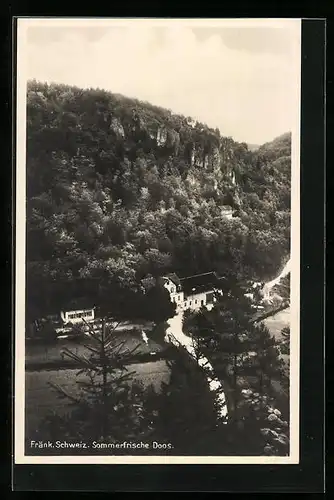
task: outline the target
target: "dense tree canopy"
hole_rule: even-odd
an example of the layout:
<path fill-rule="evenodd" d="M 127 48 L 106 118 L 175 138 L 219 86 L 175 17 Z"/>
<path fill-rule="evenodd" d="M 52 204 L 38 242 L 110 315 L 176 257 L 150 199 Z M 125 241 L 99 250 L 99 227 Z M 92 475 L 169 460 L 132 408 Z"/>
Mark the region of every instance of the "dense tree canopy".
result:
<path fill-rule="evenodd" d="M 199 351 L 208 358 L 214 369 L 214 373 L 223 383 L 229 405 L 229 422 L 228 433 L 231 439 L 230 443 L 235 454 L 264 455 L 262 454 L 287 455 L 289 446 L 288 427 L 289 412 L 286 398 L 277 397 L 272 381 L 279 381 L 284 385 L 283 365 L 278 346 L 288 348 L 289 329 L 281 332 L 285 340 L 278 345 L 275 339 L 263 324 L 254 324 L 250 300 L 241 291 L 236 290 L 232 293 L 220 297 L 211 312 L 204 308 L 198 312 L 187 312 L 184 317 L 183 330 L 196 341 Z M 281 409 L 276 408 L 278 402 Z M 284 399 L 284 405 L 280 406 Z"/>
<path fill-rule="evenodd" d="M 79 88 L 31 81 L 28 85 L 27 110 L 27 248 L 28 310 L 31 317 L 61 306 L 81 294 L 87 296 L 93 282 L 112 304 L 125 292 L 142 293 L 149 282 L 158 276 L 172 270 L 183 276 L 215 269 L 221 275 L 263 279 L 274 274 L 289 251 L 290 215 L 290 134 L 285 135 L 253 152 L 246 145 L 221 136 L 220 132 L 164 109 L 98 89 L 83 90 Z M 224 208 L 227 204 L 233 210 L 233 217 L 228 217 Z M 94 289 L 94 302 L 100 296 Z"/>

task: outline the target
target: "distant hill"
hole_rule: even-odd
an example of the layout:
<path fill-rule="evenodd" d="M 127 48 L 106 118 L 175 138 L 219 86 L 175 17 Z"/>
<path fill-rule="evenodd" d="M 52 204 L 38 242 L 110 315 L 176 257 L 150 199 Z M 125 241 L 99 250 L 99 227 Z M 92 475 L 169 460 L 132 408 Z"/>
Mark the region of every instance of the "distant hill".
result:
<path fill-rule="evenodd" d="M 284 156 L 290 157 L 291 153 L 291 132 L 287 132 L 278 137 L 271 141 L 264 144 L 258 148 L 258 154 L 264 154 L 268 157 L 272 158 L 276 158 Z"/>
<path fill-rule="evenodd" d="M 115 307 L 128 304 L 124 297 L 125 292 L 137 293 L 151 286 L 156 276 L 173 271 L 182 276 L 215 270 L 220 275 L 243 280 L 246 276 L 263 279 L 274 274 L 288 254 L 290 243 L 290 134 L 284 135 L 252 152 L 246 144 L 221 135 L 219 130 L 159 107 L 98 89 L 88 89 L 30 81 L 27 90 L 27 247 L 28 307 L 31 316 L 70 303 L 71 297 L 90 292 L 89 280 L 95 280 L 100 293 L 104 293 Z M 57 293 L 51 293 L 51 283 L 56 285 Z"/>
<path fill-rule="evenodd" d="M 257 151 L 261 153 L 261 152 L 265 152 L 269 153 L 277 151 L 279 155 L 285 151 L 290 155 L 291 137 L 291 132 L 287 132 L 275 138 L 271 141 L 263 144 L 264 145 L 247 144 L 249 150 L 253 152 Z"/>

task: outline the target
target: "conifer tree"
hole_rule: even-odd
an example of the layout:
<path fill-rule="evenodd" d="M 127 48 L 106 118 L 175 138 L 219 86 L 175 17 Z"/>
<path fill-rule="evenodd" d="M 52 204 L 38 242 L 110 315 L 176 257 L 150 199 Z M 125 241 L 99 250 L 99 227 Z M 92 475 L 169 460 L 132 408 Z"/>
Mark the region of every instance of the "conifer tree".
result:
<path fill-rule="evenodd" d="M 101 441 L 131 439 L 139 439 L 143 436 L 148 436 L 152 430 L 152 418 L 147 415 L 144 403 L 144 389 L 134 382 L 134 373 L 127 368 L 137 347 L 130 351 L 125 347 L 126 340 L 121 341 L 117 340 L 116 330 L 119 324 L 102 319 L 100 330 L 95 330 L 89 325 L 88 339 L 84 346 L 88 353 L 80 355 L 68 349 L 64 349 L 64 354 L 77 363 L 77 391 L 75 395 L 68 392 L 64 387 L 51 383 L 50 384 L 57 392 L 60 397 L 70 402 L 72 409 L 66 416 L 57 415 L 51 416 L 44 422 L 48 432 L 58 439 L 63 438 L 90 441 Z"/>
<path fill-rule="evenodd" d="M 275 340 L 264 325 L 255 325 L 252 320 L 253 316 L 251 305 L 240 289 L 236 288 L 219 299 L 212 311 L 202 309 L 199 313 L 189 312 L 185 315 L 183 325 L 185 331 L 194 337 L 197 343 L 197 349 L 207 357 L 213 366 L 215 373 L 229 391 L 229 421 L 226 427 L 227 437 L 227 449 L 233 450 L 232 454 L 249 455 L 287 455 L 289 450 L 288 422 L 282 417 L 282 413 L 275 407 L 276 403 L 272 390 L 272 378 L 281 379 L 282 362 L 279 355 Z M 244 379 L 257 380 L 253 388 L 243 389 L 239 383 L 239 379 Z"/>
<path fill-rule="evenodd" d="M 171 374 L 169 383 L 164 385 L 162 393 L 160 397 L 161 401 L 157 423 L 157 429 L 161 437 L 173 445 L 172 454 L 189 455 L 204 455 L 209 454 L 224 455 L 229 453 L 226 436 L 225 426 L 219 421 L 217 409 L 215 405 L 215 393 L 210 391 L 205 372 L 189 354 L 185 348 L 172 346 L 172 359 L 169 363 Z"/>
<path fill-rule="evenodd" d="M 282 354 L 290 354 L 290 327 L 285 327 L 281 330 L 281 334 L 282 338 L 279 345 L 280 350 Z"/>

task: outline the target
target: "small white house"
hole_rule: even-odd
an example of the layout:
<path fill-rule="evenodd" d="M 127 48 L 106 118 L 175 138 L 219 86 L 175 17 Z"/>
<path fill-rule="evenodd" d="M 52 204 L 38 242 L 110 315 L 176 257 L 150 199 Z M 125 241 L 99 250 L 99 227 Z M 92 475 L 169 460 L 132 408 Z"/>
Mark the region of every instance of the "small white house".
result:
<path fill-rule="evenodd" d="M 83 322 L 83 320 L 87 321 L 88 322 L 93 321 L 95 318 L 95 310 L 96 309 L 93 308 L 89 309 L 76 310 L 66 311 L 61 311 L 60 315 L 62 320 L 65 324 L 67 323 L 78 324 Z"/>

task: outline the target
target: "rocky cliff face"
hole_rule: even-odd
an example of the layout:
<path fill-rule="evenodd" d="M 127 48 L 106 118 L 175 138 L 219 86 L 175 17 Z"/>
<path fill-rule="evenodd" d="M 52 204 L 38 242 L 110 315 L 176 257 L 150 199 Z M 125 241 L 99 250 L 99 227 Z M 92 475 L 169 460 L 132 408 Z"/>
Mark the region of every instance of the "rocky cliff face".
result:
<path fill-rule="evenodd" d="M 233 192 L 231 200 L 235 199 L 235 205 L 239 205 L 240 199 L 238 193 L 239 187 L 236 173 L 238 166 L 234 149 L 236 145 L 240 148 L 232 139 L 221 137 L 218 131 L 214 131 L 188 118 L 186 119 L 177 115 L 171 115 L 165 123 L 146 116 L 140 116 L 141 110 L 136 106 L 136 111 L 132 110 L 131 118 L 113 116 L 110 121 L 110 129 L 118 140 L 131 143 L 135 135 L 140 135 L 139 145 L 143 144 L 145 153 L 155 152 L 167 161 L 174 162 L 180 160 L 184 162 L 184 168 L 189 170 L 188 176 L 189 182 L 195 183 L 190 170 L 194 169 L 213 174 L 207 187 L 219 194 L 219 187 L 223 182 L 224 188 Z M 243 149 L 247 152 L 247 145 L 242 145 Z"/>
<path fill-rule="evenodd" d="M 110 130 L 113 131 L 116 135 L 118 137 L 124 139 L 125 137 L 125 132 L 123 126 L 118 118 L 114 117 L 111 119 Z"/>

